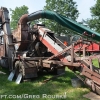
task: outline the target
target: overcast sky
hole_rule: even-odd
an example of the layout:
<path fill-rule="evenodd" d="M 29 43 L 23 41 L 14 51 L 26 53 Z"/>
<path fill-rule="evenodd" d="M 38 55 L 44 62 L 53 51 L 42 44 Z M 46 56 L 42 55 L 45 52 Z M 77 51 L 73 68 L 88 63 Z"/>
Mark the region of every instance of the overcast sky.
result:
<path fill-rule="evenodd" d="M 45 0 L 0 0 L 0 8 L 1 6 L 4 7 L 8 7 L 6 8 L 10 9 L 8 8 L 15 9 L 16 6 L 19 7 L 23 5 L 24 5 L 28 6 L 29 10 L 29 13 L 32 13 L 39 10 L 42 10 L 45 5 L 46 5 Z M 79 21 L 83 20 L 81 19 L 86 19 L 91 17 L 90 11 L 90 7 L 94 5 L 96 2 L 96 0 L 73 0 L 77 3 L 78 7 L 77 5 L 80 14 L 78 20 Z"/>

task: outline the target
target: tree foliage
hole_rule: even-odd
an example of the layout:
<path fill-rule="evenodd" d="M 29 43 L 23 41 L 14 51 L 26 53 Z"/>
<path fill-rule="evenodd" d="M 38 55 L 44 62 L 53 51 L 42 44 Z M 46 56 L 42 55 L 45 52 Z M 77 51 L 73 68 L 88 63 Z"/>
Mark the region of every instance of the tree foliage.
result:
<path fill-rule="evenodd" d="M 76 2 L 75 2 L 72 0 L 46 0 L 46 7 L 45 5 L 44 10 L 49 10 L 57 12 L 57 13 L 65 16 L 73 20 L 76 20 L 78 18 L 79 12 L 78 13 Z M 55 32 L 59 34 L 64 33 L 68 33 L 68 29 L 60 25 L 54 21 L 47 20 L 46 19 L 44 23 L 47 25 L 48 29 L 49 28 Z"/>
<path fill-rule="evenodd" d="M 28 12 L 28 7 L 24 5 L 20 7 L 16 7 L 13 11 L 10 7 L 11 15 L 11 27 L 13 30 L 16 29 L 18 22 L 20 18 L 23 14 L 27 14 Z"/>
<path fill-rule="evenodd" d="M 86 23 L 88 24 L 90 28 L 100 33 L 100 0 L 97 0 L 95 5 L 92 7 L 90 9 L 92 16 L 92 18 L 91 19 L 87 19 Z"/>

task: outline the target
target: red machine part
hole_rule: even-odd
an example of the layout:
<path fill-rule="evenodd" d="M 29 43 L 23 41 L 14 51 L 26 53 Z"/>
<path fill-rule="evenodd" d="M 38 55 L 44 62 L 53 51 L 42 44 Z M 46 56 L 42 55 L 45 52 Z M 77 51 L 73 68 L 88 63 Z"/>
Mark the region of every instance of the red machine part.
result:
<path fill-rule="evenodd" d="M 88 77 L 88 83 L 86 79 L 85 82 L 84 80 L 85 84 L 89 85 L 92 89 L 92 90 L 97 92 L 99 95 L 100 91 L 100 88 L 98 89 L 96 88 L 100 87 L 100 76 L 98 69 L 96 72 L 92 63 L 92 60 L 91 62 L 87 61 L 91 58 L 89 56 L 87 59 L 86 55 L 83 55 L 83 57 L 78 57 L 76 53 L 75 55 L 75 52 L 79 51 L 79 50 L 84 52 L 84 50 L 87 51 L 91 52 L 96 51 L 100 51 L 100 46 L 97 44 L 92 42 L 88 42 L 88 45 L 86 42 L 86 44 L 84 43 L 83 45 L 82 41 L 77 42 L 79 43 L 73 44 L 70 46 L 69 47 L 65 46 L 64 50 L 61 46 L 48 36 L 48 32 L 49 30 L 43 27 L 38 26 L 39 32 L 39 38 L 42 43 L 51 51 L 54 55 L 47 59 L 46 61 L 51 61 L 52 63 L 56 62 L 54 63 L 58 63 L 55 61 L 54 62 L 52 61 L 51 60 L 52 58 L 57 57 L 63 62 L 63 64 L 67 65 L 71 70 L 74 70 L 74 68 L 81 68 L 80 74 L 85 76 L 87 80 Z M 64 55 L 64 53 L 68 53 L 71 55 Z"/>
<path fill-rule="evenodd" d="M 85 44 L 81 42 L 77 44 L 74 46 L 74 48 L 76 52 L 79 51 L 83 51 L 83 48 L 87 49 L 86 50 L 86 51 L 91 52 L 100 52 L 100 45 L 96 43 L 92 42 L 87 43 L 89 44 Z"/>

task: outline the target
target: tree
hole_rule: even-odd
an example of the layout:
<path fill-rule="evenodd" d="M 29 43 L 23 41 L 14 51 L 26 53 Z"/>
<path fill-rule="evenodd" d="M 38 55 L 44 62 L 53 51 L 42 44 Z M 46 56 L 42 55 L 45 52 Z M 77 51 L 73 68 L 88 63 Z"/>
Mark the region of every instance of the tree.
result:
<path fill-rule="evenodd" d="M 90 8 L 92 18 L 91 19 L 87 19 L 86 22 L 89 26 L 90 28 L 100 33 L 100 0 L 97 0 L 95 5 L 94 6 Z"/>
<path fill-rule="evenodd" d="M 24 5 L 20 7 L 16 7 L 13 11 L 10 7 L 10 11 L 12 12 L 11 15 L 11 27 L 13 30 L 16 29 L 18 22 L 20 18 L 23 14 L 27 14 L 28 12 L 28 7 Z"/>
<path fill-rule="evenodd" d="M 79 12 L 78 13 L 76 2 L 75 2 L 72 0 L 46 0 L 46 7 L 45 5 L 44 10 L 50 10 L 58 13 L 59 14 L 63 15 L 73 20 L 76 20 L 78 18 Z M 60 25 L 54 21 L 51 21 L 46 19 L 44 23 L 46 24 L 48 28 L 49 28 L 53 31 L 59 34 L 64 33 L 68 33 L 68 29 Z"/>

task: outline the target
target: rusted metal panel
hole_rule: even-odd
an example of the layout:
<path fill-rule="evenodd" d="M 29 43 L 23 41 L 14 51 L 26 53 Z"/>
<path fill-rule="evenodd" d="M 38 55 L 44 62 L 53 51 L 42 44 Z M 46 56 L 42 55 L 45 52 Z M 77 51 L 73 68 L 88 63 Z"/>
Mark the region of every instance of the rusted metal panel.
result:
<path fill-rule="evenodd" d="M 24 16 L 23 14 L 18 23 L 17 29 L 13 31 L 13 38 L 15 42 L 21 41 L 25 40 L 23 41 L 27 41 L 26 43 L 24 42 L 25 43 L 22 42 L 18 43 L 18 48 L 19 46 L 18 50 L 26 50 L 28 45 L 29 45 L 30 42 L 28 41 L 26 40 L 30 40 L 29 36 L 30 38 L 30 34 L 28 32 L 28 27 L 27 23 L 28 19 L 27 21 L 28 14 L 25 14 Z"/>
<path fill-rule="evenodd" d="M 24 64 L 25 71 L 25 75 L 24 78 L 32 78 L 37 77 L 37 73 L 38 69 L 37 71 L 37 66 L 35 66 L 35 62 L 33 61 L 25 61 Z"/>
<path fill-rule="evenodd" d="M 34 61 L 24 61 L 25 67 L 26 68 L 36 67 L 36 62 Z"/>
<path fill-rule="evenodd" d="M 28 26 L 26 25 L 25 26 L 23 25 L 23 27 L 19 25 L 17 30 L 13 31 L 13 40 L 14 40 L 14 42 L 17 42 L 18 45 L 18 50 L 26 50 L 28 45 L 29 46 L 30 42 L 29 40 L 31 39 L 29 37 L 30 37 L 30 34 L 28 34 Z M 27 31 L 21 31 L 23 28 L 26 29 Z M 19 41 L 20 41 L 20 42 Z M 19 42 L 19 43 L 18 42 Z"/>
<path fill-rule="evenodd" d="M 20 25 L 16 30 L 12 31 L 13 38 L 14 42 L 21 41 L 21 32 Z"/>
<path fill-rule="evenodd" d="M 31 67 L 29 68 L 25 68 L 25 74 L 24 78 L 33 78 L 38 76 L 37 73 L 37 68 L 35 67 Z"/>

